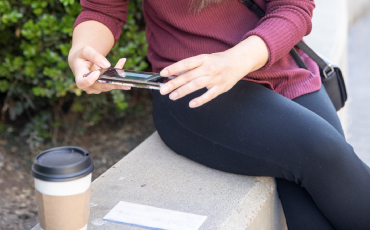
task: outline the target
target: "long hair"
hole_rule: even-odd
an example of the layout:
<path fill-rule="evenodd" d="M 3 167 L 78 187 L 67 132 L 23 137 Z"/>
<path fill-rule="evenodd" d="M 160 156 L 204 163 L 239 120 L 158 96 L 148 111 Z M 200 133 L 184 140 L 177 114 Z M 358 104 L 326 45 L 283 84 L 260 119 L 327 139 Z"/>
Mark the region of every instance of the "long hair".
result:
<path fill-rule="evenodd" d="M 192 0 L 190 7 L 190 10 L 193 12 L 199 12 L 203 9 L 210 5 L 215 3 L 219 3 L 223 1 L 224 0 Z"/>

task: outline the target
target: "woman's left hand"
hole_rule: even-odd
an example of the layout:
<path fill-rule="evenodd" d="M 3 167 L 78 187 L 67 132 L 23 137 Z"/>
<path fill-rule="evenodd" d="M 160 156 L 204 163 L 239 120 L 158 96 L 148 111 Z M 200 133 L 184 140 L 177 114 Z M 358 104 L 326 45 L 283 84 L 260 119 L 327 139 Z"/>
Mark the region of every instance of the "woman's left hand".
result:
<path fill-rule="evenodd" d="M 266 57 L 262 57 L 261 50 L 251 48 L 246 56 L 255 57 L 261 56 L 261 61 L 250 59 L 245 57 L 245 52 L 239 52 L 236 46 L 229 50 L 223 52 L 210 54 L 204 54 L 182 60 L 163 69 L 160 74 L 161 76 L 166 77 L 181 74 L 174 79 L 161 86 L 160 93 L 163 95 L 170 93 L 170 99 L 175 100 L 183 97 L 195 91 L 205 87 L 209 90 L 202 95 L 189 101 L 189 106 L 192 108 L 198 107 L 208 102 L 223 93 L 229 90 L 240 80 L 251 71 L 255 70 L 256 63 L 264 62 L 258 67 L 260 68 L 268 61 L 268 54 L 267 49 L 262 40 L 256 37 L 262 41 L 263 45 L 262 47 L 265 49 Z M 237 45 L 246 45 L 247 47 L 252 45 L 257 41 L 247 42 L 249 38 Z M 253 51 L 257 52 L 261 55 L 253 55 Z"/>

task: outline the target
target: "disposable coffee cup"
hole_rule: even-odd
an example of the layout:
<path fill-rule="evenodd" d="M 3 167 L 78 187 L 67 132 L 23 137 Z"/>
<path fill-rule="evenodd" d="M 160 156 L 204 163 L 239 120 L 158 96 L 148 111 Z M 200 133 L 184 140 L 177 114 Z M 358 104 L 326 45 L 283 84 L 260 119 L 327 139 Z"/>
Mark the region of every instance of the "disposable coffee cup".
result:
<path fill-rule="evenodd" d="M 85 149 L 78 147 L 67 146 L 54 148 L 44 151 L 37 155 L 33 164 L 31 174 L 34 178 L 36 193 L 36 198 L 38 210 L 38 215 L 40 227 L 45 230 L 74 230 L 87 229 L 87 225 L 90 211 L 89 206 L 90 197 L 91 175 L 94 168 L 89 152 Z"/>

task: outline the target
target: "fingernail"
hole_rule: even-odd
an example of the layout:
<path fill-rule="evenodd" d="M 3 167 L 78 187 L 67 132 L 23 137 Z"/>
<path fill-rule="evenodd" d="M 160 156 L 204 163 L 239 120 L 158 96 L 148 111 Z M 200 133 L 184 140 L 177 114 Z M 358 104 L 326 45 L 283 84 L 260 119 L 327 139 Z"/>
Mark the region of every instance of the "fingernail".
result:
<path fill-rule="evenodd" d="M 197 106 L 197 102 L 193 101 L 191 102 L 190 103 L 190 107 L 193 108 Z"/>
<path fill-rule="evenodd" d="M 103 59 L 101 62 L 101 67 L 106 68 L 110 67 L 111 65 L 107 59 Z"/>
<path fill-rule="evenodd" d="M 169 73 L 167 69 L 165 69 L 161 71 L 160 74 L 162 76 L 167 76 Z"/>
<path fill-rule="evenodd" d="M 171 100 L 176 100 L 178 97 L 178 93 L 176 92 L 172 92 L 169 97 L 170 97 Z"/>
<path fill-rule="evenodd" d="M 166 86 L 162 86 L 160 89 L 161 94 L 163 95 L 169 93 L 169 88 Z"/>

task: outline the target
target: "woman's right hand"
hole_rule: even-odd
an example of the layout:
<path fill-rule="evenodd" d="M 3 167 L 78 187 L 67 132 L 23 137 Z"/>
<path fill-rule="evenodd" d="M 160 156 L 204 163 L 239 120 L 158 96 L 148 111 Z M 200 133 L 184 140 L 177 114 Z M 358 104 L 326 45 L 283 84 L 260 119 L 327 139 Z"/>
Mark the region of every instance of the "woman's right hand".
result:
<path fill-rule="evenodd" d="M 90 46 L 85 46 L 81 48 L 76 48 L 72 47 L 69 53 L 68 59 L 69 65 L 72 70 L 74 74 L 77 87 L 83 90 L 89 94 L 98 94 L 102 92 L 106 92 L 115 89 L 121 89 L 128 90 L 132 88 L 128 86 L 122 86 L 110 84 L 96 82 L 99 76 L 99 71 L 89 74 L 86 78 L 84 75 L 93 71 L 97 70 L 101 68 L 107 68 L 111 66 L 111 65 L 107 59 Z M 126 59 L 122 57 L 117 63 L 115 67 L 122 69 L 125 63 Z"/>

